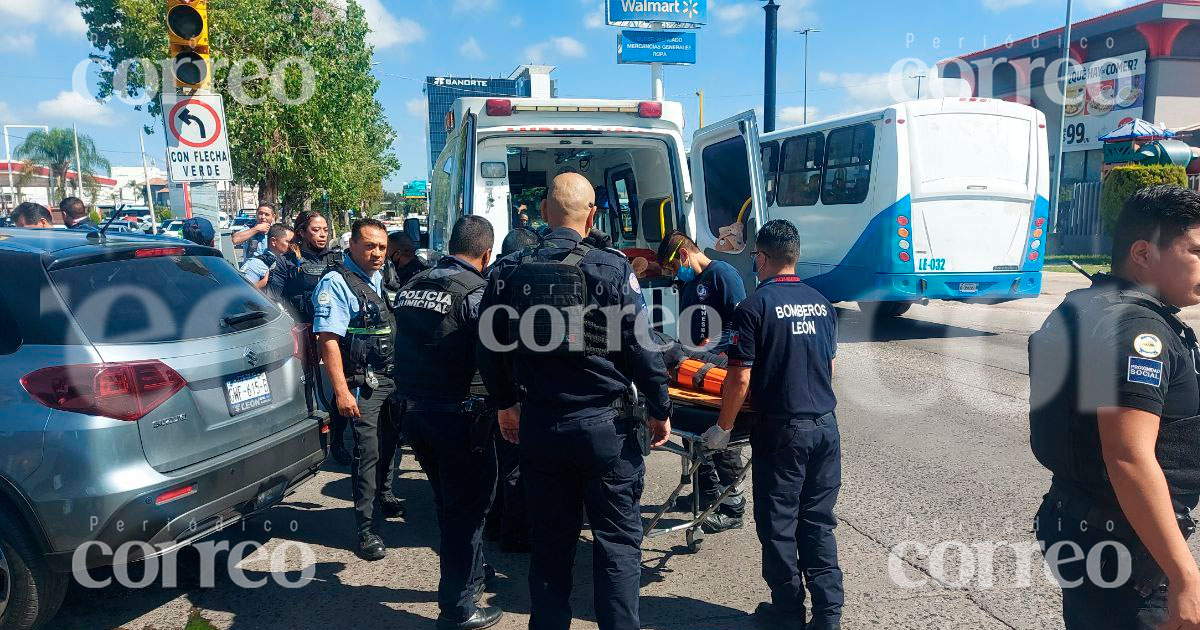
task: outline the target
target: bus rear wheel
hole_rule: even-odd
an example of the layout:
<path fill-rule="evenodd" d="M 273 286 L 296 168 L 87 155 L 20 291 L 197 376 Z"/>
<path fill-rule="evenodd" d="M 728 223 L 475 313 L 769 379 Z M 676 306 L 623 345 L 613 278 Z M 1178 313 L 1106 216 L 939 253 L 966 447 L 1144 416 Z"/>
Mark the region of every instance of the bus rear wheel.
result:
<path fill-rule="evenodd" d="M 889 302 L 863 302 L 859 303 L 860 311 L 866 316 L 876 320 L 896 318 L 905 314 L 912 306 L 912 302 L 887 301 Z"/>

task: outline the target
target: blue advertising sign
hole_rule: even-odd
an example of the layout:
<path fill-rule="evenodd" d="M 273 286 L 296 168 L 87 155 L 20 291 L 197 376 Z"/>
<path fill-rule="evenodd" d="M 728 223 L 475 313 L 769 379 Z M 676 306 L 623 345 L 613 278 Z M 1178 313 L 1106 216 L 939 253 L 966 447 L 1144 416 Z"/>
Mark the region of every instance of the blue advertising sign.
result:
<path fill-rule="evenodd" d="M 651 28 L 655 26 L 666 28 L 698 28 L 707 23 L 708 0 L 607 0 L 607 25 L 634 28 Z"/>
<path fill-rule="evenodd" d="M 658 63 L 674 65 L 685 65 L 697 63 L 697 34 L 693 32 L 682 33 L 678 32 L 622 30 L 619 35 L 618 44 L 618 64 L 643 64 Z"/>

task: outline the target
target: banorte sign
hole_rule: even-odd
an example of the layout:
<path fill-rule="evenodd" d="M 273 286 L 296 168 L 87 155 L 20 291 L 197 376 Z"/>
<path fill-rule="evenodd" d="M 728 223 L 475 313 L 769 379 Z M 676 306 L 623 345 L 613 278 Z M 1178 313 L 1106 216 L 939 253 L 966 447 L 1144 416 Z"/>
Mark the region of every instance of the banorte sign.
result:
<path fill-rule="evenodd" d="M 707 23 L 708 0 L 607 0 L 607 25 L 634 28 L 652 28 L 656 26 L 669 29 L 698 28 Z"/>

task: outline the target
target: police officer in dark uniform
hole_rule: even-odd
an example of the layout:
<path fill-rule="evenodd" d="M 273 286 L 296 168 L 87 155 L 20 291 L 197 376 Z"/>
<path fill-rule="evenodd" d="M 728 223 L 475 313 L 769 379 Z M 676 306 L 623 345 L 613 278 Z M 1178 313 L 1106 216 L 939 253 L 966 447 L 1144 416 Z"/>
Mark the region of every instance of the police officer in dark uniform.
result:
<path fill-rule="evenodd" d="M 388 260 L 384 270 L 384 287 L 390 293 L 396 293 L 416 275 L 430 268 L 416 253 L 416 246 L 408 235 L 402 231 L 397 231 L 389 234 L 388 241 Z"/>
<path fill-rule="evenodd" d="M 639 599 L 642 526 L 639 503 L 644 479 L 643 449 L 637 438 L 642 423 L 618 421 L 618 408 L 633 380 L 645 396 L 652 441 L 661 445 L 670 436 L 667 376 L 661 355 L 637 340 L 649 338 L 645 304 L 631 264 L 619 254 L 581 244 L 596 215 L 594 192 L 585 177 L 575 173 L 565 173 L 552 180 L 541 214 L 552 228 L 540 246 L 499 260 L 491 272 L 482 307 L 479 358 L 481 375 L 498 407 L 502 436 L 521 446 L 521 470 L 528 494 L 532 533 L 530 629 L 537 630 L 568 630 L 571 620 L 572 566 L 585 508 L 594 539 L 594 607 L 600 630 L 634 630 L 639 628 Z M 568 302 L 582 311 L 581 299 L 605 322 L 558 312 L 569 325 L 567 329 L 528 315 Z M 514 382 L 526 390 L 522 401 Z M 502 310 L 521 317 L 500 316 Z"/>
<path fill-rule="evenodd" d="M 720 354 L 727 354 L 736 306 L 746 297 L 746 290 L 740 274 L 733 266 L 723 261 L 714 261 L 704 254 L 692 239 L 678 231 L 672 231 L 661 243 L 656 257 L 662 268 L 684 284 L 680 292 L 680 341 L 689 348 Z M 730 450 L 714 453 L 702 463 L 697 473 L 699 483 L 700 511 L 707 510 L 721 495 L 727 487 L 734 484 L 744 464 L 740 451 Z M 701 524 L 705 532 L 714 533 L 743 527 L 745 500 L 741 490 L 737 489 Z M 695 496 L 680 496 L 676 502 L 676 509 L 685 512 L 691 510 Z"/>
<path fill-rule="evenodd" d="M 495 422 L 483 399 L 470 396 L 470 387 L 477 368 L 474 356 L 478 338 L 479 309 L 486 282 L 481 274 L 490 261 L 495 238 L 492 227 L 484 217 L 466 215 L 455 224 L 449 242 L 449 256 L 443 257 L 434 268 L 417 274 L 400 292 L 396 302 L 397 346 L 405 348 L 408 355 L 396 361 L 397 396 L 409 401 L 405 421 L 405 434 L 433 488 L 440 533 L 439 628 L 476 629 L 493 626 L 503 614 L 499 608 L 478 606 L 475 598 L 484 585 L 482 535 L 485 517 L 494 496 L 497 472 L 493 428 Z"/>
<path fill-rule="evenodd" d="M 758 231 L 755 261 L 760 287 L 736 309 L 729 353 L 729 370 L 724 387 L 718 424 L 704 434 L 707 447 L 724 449 L 748 393 L 760 418 L 751 431 L 754 516 L 763 556 L 762 574 L 771 590 L 772 602 L 759 607 L 759 613 L 770 620 L 773 628 L 839 629 L 845 594 L 834 532 L 837 523 L 834 508 L 841 484 L 840 436 L 835 416 L 836 399 L 831 383 L 837 344 L 837 317 L 828 301 L 794 274 L 800 250 L 797 228 L 785 220 L 771 220 Z M 812 622 L 805 626 L 805 587 L 812 596 Z"/>
<path fill-rule="evenodd" d="M 1095 276 L 1092 287 L 1072 292 L 1030 339 L 1031 441 L 1034 454 L 1053 474 L 1052 485 L 1037 515 L 1035 527 L 1049 566 L 1063 587 L 1063 614 L 1067 630 L 1114 628 L 1134 630 L 1200 628 L 1200 573 L 1186 541 L 1196 528 L 1190 513 L 1200 501 L 1200 392 L 1196 335 L 1178 316 L 1179 309 L 1200 303 L 1200 194 L 1175 186 L 1155 186 L 1136 193 L 1125 206 L 1114 229 L 1113 274 Z"/>
<path fill-rule="evenodd" d="M 383 224 L 373 219 L 361 219 L 353 223 L 349 251 L 319 282 L 314 293 L 314 330 L 327 375 L 332 386 L 337 413 L 352 421 L 356 442 L 351 470 L 356 519 L 358 526 L 358 554 L 366 560 L 380 560 L 386 556 L 386 547 L 375 529 L 380 515 L 386 515 L 383 498 L 391 482 L 391 463 L 395 453 L 397 434 L 384 406 L 395 389 L 392 378 L 394 331 L 392 313 L 382 294 L 382 268 L 385 258 L 387 233 Z"/>

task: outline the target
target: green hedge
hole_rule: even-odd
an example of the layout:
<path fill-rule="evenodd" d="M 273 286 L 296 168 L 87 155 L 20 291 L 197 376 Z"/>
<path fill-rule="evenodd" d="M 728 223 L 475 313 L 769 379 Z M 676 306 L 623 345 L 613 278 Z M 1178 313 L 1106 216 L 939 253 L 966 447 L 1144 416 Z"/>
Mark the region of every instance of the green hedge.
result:
<path fill-rule="evenodd" d="M 1148 166 L 1138 165 L 1123 165 L 1115 168 L 1105 177 L 1102 188 L 1101 205 L 1101 215 L 1107 232 L 1111 233 L 1126 201 L 1141 189 L 1161 184 L 1169 184 L 1185 187 L 1189 185 L 1186 170 L 1181 166 L 1159 165 Z"/>

